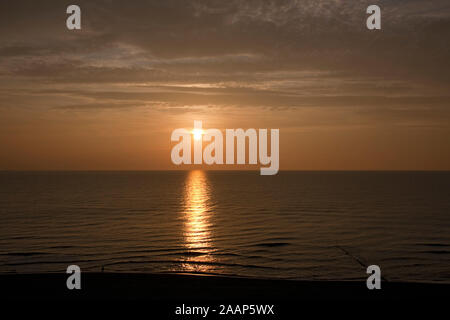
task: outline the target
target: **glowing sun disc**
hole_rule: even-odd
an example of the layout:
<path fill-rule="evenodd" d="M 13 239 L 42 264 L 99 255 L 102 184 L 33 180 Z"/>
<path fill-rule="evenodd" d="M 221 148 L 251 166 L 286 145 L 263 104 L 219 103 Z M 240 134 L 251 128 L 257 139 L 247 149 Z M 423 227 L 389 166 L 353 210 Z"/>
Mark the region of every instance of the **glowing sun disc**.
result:
<path fill-rule="evenodd" d="M 192 132 L 195 140 L 200 140 L 202 138 L 203 130 L 199 129 L 194 129 Z"/>

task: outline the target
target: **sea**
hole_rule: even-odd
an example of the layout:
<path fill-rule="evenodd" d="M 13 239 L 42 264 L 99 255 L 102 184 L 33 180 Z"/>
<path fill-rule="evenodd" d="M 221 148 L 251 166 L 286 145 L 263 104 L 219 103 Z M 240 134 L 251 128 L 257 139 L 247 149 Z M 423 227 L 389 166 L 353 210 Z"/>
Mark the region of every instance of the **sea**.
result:
<path fill-rule="evenodd" d="M 367 266 L 379 265 L 383 279 L 390 281 L 450 283 L 450 172 L 327 172 L 281 171 L 275 176 L 261 176 L 258 171 L 193 171 L 0 172 L 0 273 L 64 273 L 69 265 L 78 265 L 83 272 L 172 273 L 183 273 L 269 279 L 320 280 L 359 280 L 367 278 Z"/>

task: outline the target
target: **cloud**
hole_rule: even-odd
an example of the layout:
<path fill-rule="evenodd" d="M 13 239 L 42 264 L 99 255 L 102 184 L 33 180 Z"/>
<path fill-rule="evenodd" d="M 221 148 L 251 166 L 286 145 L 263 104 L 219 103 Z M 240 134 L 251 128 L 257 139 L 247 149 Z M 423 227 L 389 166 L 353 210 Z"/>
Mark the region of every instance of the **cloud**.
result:
<path fill-rule="evenodd" d="M 0 106 L 46 105 L 50 108 L 80 109 L 129 108 L 144 106 L 166 108 L 172 112 L 185 112 L 194 106 L 283 108 L 361 108 L 354 114 L 366 114 L 375 119 L 377 106 L 381 115 L 395 115 L 397 108 L 410 108 L 412 116 L 423 117 L 422 108 L 433 108 L 442 112 L 449 106 L 448 89 L 450 82 L 450 8 L 446 1 L 342 1 L 338 0 L 198 1 L 78 1 L 82 11 L 82 30 L 74 32 L 65 29 L 65 3 L 54 1 L 19 1 L 0 4 L 0 82 L 7 94 L 0 100 Z M 369 32 L 365 26 L 366 8 L 369 4 L 379 4 L 382 9 L 382 31 Z"/>

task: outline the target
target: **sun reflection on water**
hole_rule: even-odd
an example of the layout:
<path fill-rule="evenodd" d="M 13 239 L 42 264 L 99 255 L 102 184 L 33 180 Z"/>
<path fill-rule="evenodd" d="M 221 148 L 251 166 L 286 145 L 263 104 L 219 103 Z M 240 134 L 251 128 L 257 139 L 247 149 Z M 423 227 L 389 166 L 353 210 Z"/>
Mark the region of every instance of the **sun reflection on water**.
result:
<path fill-rule="evenodd" d="M 210 189 L 206 173 L 200 170 L 195 170 L 188 173 L 185 186 L 184 199 L 184 226 L 183 230 L 184 236 L 184 244 L 188 252 L 187 257 L 182 265 L 183 270 L 190 272 L 208 272 L 212 268 L 211 263 L 215 261 L 211 254 L 213 250 L 211 235 L 211 223 L 210 219 L 212 212 L 209 205 L 210 195 Z"/>

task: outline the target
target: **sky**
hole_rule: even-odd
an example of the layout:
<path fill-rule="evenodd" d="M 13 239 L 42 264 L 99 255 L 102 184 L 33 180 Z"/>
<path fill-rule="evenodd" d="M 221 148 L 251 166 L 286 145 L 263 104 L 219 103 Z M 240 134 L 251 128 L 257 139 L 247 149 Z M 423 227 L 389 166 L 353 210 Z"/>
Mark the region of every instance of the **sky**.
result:
<path fill-rule="evenodd" d="M 450 170 L 450 3 L 446 0 L 345 1 L 341 0 L 205 1 L 47 1 L 2 0 L 0 6 L 0 170 L 156 170 L 179 169 L 170 161 L 171 133 L 175 128 L 192 128 L 194 120 L 202 120 L 204 128 L 280 128 L 280 170 Z M 366 9 L 371 3 L 381 7 L 381 30 L 368 30 Z M 68 30 L 66 9 L 72 3 L 81 7 L 81 30 Z"/>

